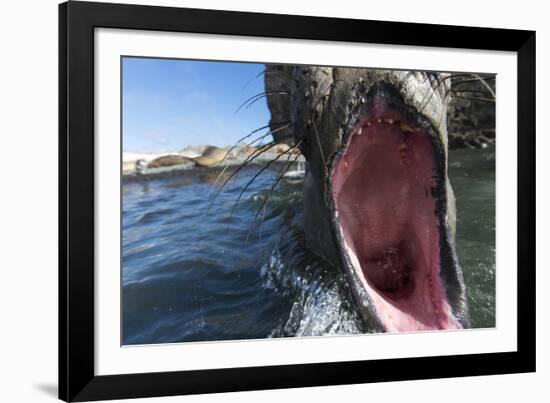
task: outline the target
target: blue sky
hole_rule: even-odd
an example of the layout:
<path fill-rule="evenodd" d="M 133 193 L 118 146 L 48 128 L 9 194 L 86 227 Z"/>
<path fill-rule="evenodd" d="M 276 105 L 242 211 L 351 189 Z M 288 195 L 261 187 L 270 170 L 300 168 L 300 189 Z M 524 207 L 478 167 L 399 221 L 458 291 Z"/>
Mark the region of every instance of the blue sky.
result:
<path fill-rule="evenodd" d="M 248 109 L 235 113 L 240 104 L 250 97 L 264 91 L 263 76 L 253 78 L 265 68 L 263 64 L 196 61 L 167 59 L 123 58 L 123 151 L 142 152 L 177 151 L 189 145 L 207 144 L 218 145 L 230 145 L 251 131 L 268 123 L 269 113 L 265 99 L 261 99 Z"/>

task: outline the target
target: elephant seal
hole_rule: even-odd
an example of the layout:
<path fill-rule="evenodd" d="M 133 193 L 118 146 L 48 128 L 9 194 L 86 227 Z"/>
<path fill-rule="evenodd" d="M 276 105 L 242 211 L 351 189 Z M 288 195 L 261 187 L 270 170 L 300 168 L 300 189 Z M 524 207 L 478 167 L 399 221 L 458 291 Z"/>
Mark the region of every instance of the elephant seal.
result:
<path fill-rule="evenodd" d="M 228 152 L 226 149 L 213 146 L 208 146 L 203 152 L 201 156 L 193 158 L 197 165 L 204 167 L 207 167 L 215 165 L 223 161 L 225 158 Z"/>
<path fill-rule="evenodd" d="M 147 168 L 153 168 L 168 167 L 178 165 L 185 165 L 183 164 L 191 165 L 195 165 L 195 161 L 191 158 L 186 157 L 181 155 L 166 155 L 157 158 L 151 161 L 147 166 Z"/>
<path fill-rule="evenodd" d="M 289 151 L 290 147 L 289 145 L 285 143 L 282 143 L 277 145 L 272 148 L 273 152 L 281 154 L 281 153 L 285 153 Z"/>
<path fill-rule="evenodd" d="M 289 145 L 285 143 L 281 143 L 272 146 L 270 145 L 258 147 L 250 146 L 249 145 L 245 146 L 239 151 L 240 153 L 251 154 L 262 151 L 271 152 L 279 154 L 288 153 L 290 149 Z"/>
<path fill-rule="evenodd" d="M 446 119 L 449 83 L 444 74 L 428 72 L 377 70 L 362 68 L 266 65 L 265 76 L 266 88 L 275 89 L 278 83 L 286 83 L 285 96 L 268 94 L 268 104 L 274 120 L 291 122 L 293 136 L 308 164 L 304 185 L 304 227 L 308 248 L 343 271 L 359 313 L 367 327 L 373 331 L 410 331 L 463 328 L 469 325 L 464 283 L 454 244 L 455 204 L 452 189 L 447 176 L 447 136 Z"/>

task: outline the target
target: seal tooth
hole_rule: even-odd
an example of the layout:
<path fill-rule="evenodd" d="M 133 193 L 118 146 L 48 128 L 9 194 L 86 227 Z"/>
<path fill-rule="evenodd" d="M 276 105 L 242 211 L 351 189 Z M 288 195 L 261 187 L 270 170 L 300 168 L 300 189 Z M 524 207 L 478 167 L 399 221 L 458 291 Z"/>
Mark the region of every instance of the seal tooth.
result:
<path fill-rule="evenodd" d="M 363 129 L 362 125 L 358 130 L 357 134 L 360 135 L 362 134 Z"/>
<path fill-rule="evenodd" d="M 369 127 L 370 127 L 372 123 L 369 121 L 365 124 Z"/>
<path fill-rule="evenodd" d="M 377 123 L 382 123 L 382 119 L 380 118 L 378 118 L 377 121 Z"/>
<path fill-rule="evenodd" d="M 395 121 L 391 118 L 387 117 L 383 119 L 384 123 L 391 124 L 395 123 L 393 122 Z"/>
<path fill-rule="evenodd" d="M 412 127 L 409 125 L 405 123 L 401 122 L 400 125 L 401 130 L 404 132 L 412 132 L 414 131 Z"/>

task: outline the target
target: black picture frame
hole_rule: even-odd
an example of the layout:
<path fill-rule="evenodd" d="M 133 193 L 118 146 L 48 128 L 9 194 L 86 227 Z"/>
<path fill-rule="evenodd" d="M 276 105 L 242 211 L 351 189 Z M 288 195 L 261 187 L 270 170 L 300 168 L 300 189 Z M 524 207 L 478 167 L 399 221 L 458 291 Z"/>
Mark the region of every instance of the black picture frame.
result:
<path fill-rule="evenodd" d="M 535 372 L 535 32 L 515 30 L 295 16 L 148 6 L 81 2 L 71 2 L 59 4 L 59 379 L 59 398 L 66 401 L 81 401 L 329 385 L 528 372 Z M 517 351 L 513 352 L 291 365 L 96 376 L 94 372 L 94 217 L 94 147 L 94 28 L 108 28 L 216 34 L 437 47 L 511 51 L 517 53 L 518 160 L 517 309 Z"/>

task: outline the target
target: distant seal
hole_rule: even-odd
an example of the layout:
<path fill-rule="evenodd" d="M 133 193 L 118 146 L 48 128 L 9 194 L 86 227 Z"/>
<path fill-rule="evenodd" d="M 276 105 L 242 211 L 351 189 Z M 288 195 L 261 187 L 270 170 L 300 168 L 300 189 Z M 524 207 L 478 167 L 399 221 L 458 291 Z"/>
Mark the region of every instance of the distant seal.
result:
<path fill-rule="evenodd" d="M 226 149 L 221 148 L 213 146 L 208 146 L 203 152 L 201 156 L 193 158 L 198 166 L 207 167 L 215 165 L 223 161 L 226 156 L 228 152 Z"/>
<path fill-rule="evenodd" d="M 187 164 L 188 165 L 195 165 L 195 161 L 191 158 L 186 157 L 181 155 L 166 155 L 157 158 L 153 160 L 148 164 L 147 168 L 153 168 L 168 167 Z"/>
<path fill-rule="evenodd" d="M 248 145 L 244 147 L 240 150 L 240 153 L 251 154 L 257 153 L 262 151 L 267 152 L 277 153 L 279 154 L 288 153 L 290 149 L 289 145 L 285 143 L 281 143 L 274 146 L 263 146 L 259 147 L 249 146 Z M 300 152 L 297 148 L 295 152 Z"/>
<path fill-rule="evenodd" d="M 252 154 L 258 151 L 259 149 L 256 147 L 247 145 L 240 149 L 239 153 L 250 154 Z"/>
<path fill-rule="evenodd" d="M 285 143 L 281 143 L 272 148 L 273 151 L 280 154 L 283 153 L 287 153 L 290 148 L 290 146 L 289 145 Z"/>

